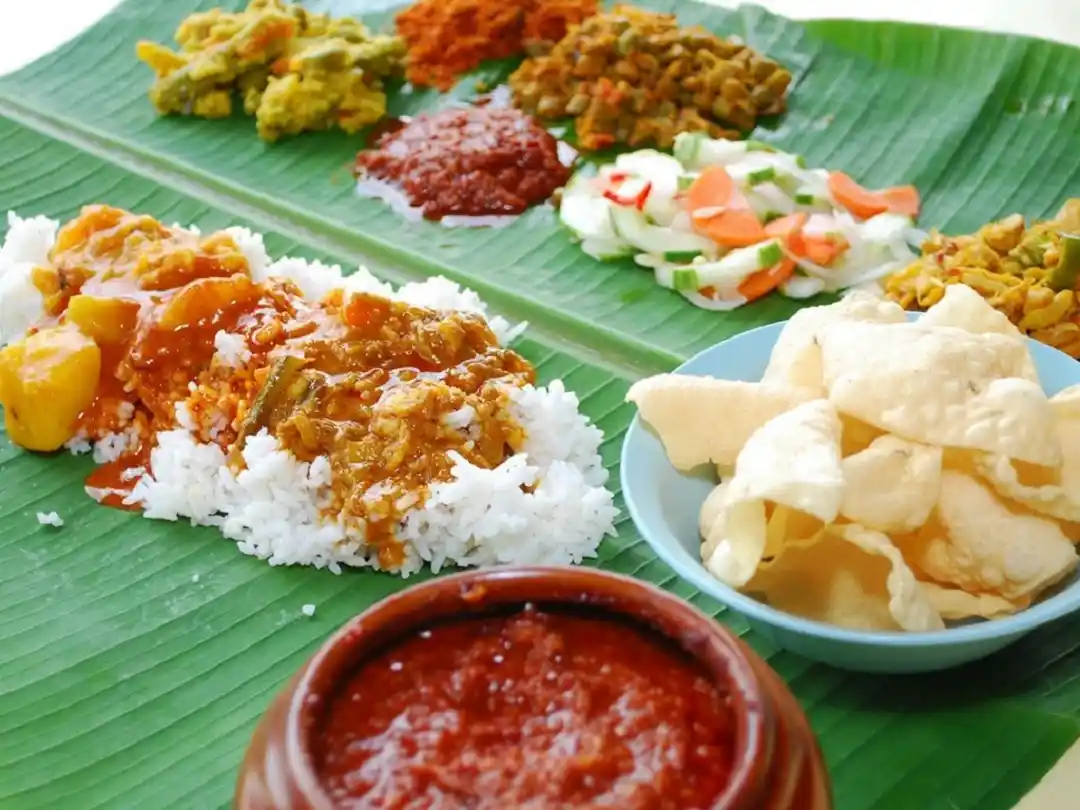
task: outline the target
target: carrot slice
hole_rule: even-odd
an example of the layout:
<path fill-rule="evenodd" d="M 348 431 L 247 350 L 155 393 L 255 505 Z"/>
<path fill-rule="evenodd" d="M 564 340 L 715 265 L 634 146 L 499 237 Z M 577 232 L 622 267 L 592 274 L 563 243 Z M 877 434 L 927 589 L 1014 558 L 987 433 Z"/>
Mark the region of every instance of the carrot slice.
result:
<path fill-rule="evenodd" d="M 920 209 L 920 196 L 916 187 L 911 185 L 887 188 L 880 192 L 887 203 L 889 212 L 914 218 L 918 216 Z"/>
<path fill-rule="evenodd" d="M 693 183 L 688 190 L 686 196 L 686 209 L 691 212 L 705 208 L 726 207 L 738 199 L 745 201 L 743 194 L 739 193 L 734 181 L 724 168 L 713 166 L 705 169 Z"/>
<path fill-rule="evenodd" d="M 835 171 L 830 173 L 828 183 L 829 190 L 835 200 L 854 215 L 862 219 L 866 219 L 889 210 L 889 204 L 881 192 L 872 191 L 864 188 L 843 172 Z"/>
<path fill-rule="evenodd" d="M 694 219 L 694 227 L 698 232 L 725 247 L 746 247 L 763 241 L 767 238 L 764 228 L 751 209 L 729 209 L 703 220 Z"/>
<path fill-rule="evenodd" d="M 738 293 L 749 301 L 753 301 L 769 293 L 793 275 L 796 265 L 792 260 L 785 258 L 774 266 L 759 271 L 747 277 L 738 287 Z"/>
<path fill-rule="evenodd" d="M 800 234 L 801 239 L 797 249 L 792 246 L 792 250 L 797 256 L 804 257 L 815 264 L 822 266 L 828 266 L 850 246 L 845 239 L 832 237 L 811 237 L 804 234 Z"/>
<path fill-rule="evenodd" d="M 767 224 L 764 229 L 767 236 L 771 238 L 778 238 L 785 242 L 794 234 L 800 232 L 807 222 L 808 216 L 805 212 L 798 212 L 777 219 Z"/>

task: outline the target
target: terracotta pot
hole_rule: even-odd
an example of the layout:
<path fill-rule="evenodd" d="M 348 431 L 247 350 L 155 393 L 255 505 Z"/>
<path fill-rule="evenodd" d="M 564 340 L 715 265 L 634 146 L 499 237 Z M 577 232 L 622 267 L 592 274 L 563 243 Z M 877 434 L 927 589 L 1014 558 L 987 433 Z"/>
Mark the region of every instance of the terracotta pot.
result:
<path fill-rule="evenodd" d="M 437 620 L 482 613 L 500 606 L 531 602 L 539 606 L 555 604 L 586 606 L 636 619 L 670 638 L 702 662 L 730 692 L 737 717 L 737 746 L 732 782 L 712 810 L 832 810 L 831 789 L 817 742 L 799 705 L 778 676 L 752 650 L 721 625 L 678 598 L 642 582 L 593 569 L 525 567 L 477 570 L 428 581 L 381 601 L 345 625 L 304 665 L 272 703 L 256 730 L 240 770 L 235 797 L 237 810 L 334 810 L 334 805 L 321 787 L 309 745 L 322 711 L 359 662 L 374 650 Z"/>

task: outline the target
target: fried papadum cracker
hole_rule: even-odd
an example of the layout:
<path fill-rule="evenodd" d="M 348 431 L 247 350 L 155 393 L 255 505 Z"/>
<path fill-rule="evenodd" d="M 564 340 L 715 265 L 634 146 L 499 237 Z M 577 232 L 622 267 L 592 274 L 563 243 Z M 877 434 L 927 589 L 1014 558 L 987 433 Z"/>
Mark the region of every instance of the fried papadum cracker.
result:
<path fill-rule="evenodd" d="M 1022 377 L 1030 360 L 1026 347 L 1005 336 L 991 333 L 977 335 L 954 327 L 924 327 L 918 324 L 881 324 L 848 322 L 829 325 L 817 336 L 821 346 L 824 380 L 830 400 L 839 411 L 903 438 L 925 444 L 985 451 L 1052 467 L 1062 462 L 1062 453 L 1054 428 L 1050 403 L 1038 383 Z"/>
<path fill-rule="evenodd" d="M 631 387 L 626 398 L 636 404 L 643 420 L 657 433 L 673 466 L 684 471 L 709 462 L 720 466 L 732 465 L 750 436 L 773 418 L 808 400 L 810 396 L 807 392 L 775 385 L 741 382 L 687 375 L 663 374 L 641 380 Z"/>
<path fill-rule="evenodd" d="M 767 504 L 791 509 L 825 524 L 831 523 L 838 514 L 843 495 L 844 483 L 839 454 L 840 424 L 834 408 L 825 400 L 815 400 L 801 405 L 773 419 L 751 436 L 736 461 L 735 473 L 728 484 L 718 516 L 713 520 L 703 547 L 703 561 L 715 577 L 734 587 L 742 587 L 752 578 L 765 556 L 768 537 Z"/>

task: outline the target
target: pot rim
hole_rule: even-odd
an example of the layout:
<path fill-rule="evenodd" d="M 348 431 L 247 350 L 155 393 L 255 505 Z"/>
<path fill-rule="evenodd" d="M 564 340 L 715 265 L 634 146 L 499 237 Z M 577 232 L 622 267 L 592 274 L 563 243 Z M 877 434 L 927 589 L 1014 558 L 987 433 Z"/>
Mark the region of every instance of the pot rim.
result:
<path fill-rule="evenodd" d="M 309 740 L 328 701 L 333 699 L 334 688 L 367 654 L 402 635 L 436 621 L 480 615 L 497 606 L 531 603 L 542 605 L 590 606 L 640 623 L 679 646 L 706 667 L 717 683 L 726 686 L 734 708 L 736 744 L 729 783 L 713 805 L 713 810 L 754 810 L 763 788 L 758 760 L 769 755 L 772 743 L 770 724 L 774 708 L 748 657 L 755 654 L 739 643 L 731 631 L 687 602 L 642 580 L 598 569 L 573 566 L 512 566 L 464 571 L 417 584 L 378 601 L 353 618 L 327 639 L 300 672 L 288 703 L 285 724 L 285 758 L 299 790 L 313 810 L 335 810 L 335 804 L 323 788 Z"/>

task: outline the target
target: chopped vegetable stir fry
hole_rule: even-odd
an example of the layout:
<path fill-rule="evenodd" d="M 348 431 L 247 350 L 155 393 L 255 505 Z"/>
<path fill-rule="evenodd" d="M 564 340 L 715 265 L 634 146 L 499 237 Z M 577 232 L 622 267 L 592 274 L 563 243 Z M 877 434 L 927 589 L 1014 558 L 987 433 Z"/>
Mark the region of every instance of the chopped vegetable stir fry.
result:
<path fill-rule="evenodd" d="M 574 118 L 579 147 L 585 150 L 603 149 L 622 142 L 632 146 L 651 144 L 668 149 L 679 132 L 700 131 L 716 137 L 734 137 L 753 128 L 759 116 L 784 112 L 791 74 L 784 68 L 737 41 L 722 39 L 701 28 L 679 28 L 675 17 L 619 5 L 610 13 L 596 15 L 575 27 L 547 53 L 528 60 L 509 79 L 518 107 L 546 119 Z"/>
<path fill-rule="evenodd" d="M 622 155 L 594 177 L 578 173 L 562 195 L 560 220 L 581 239 L 584 252 L 602 260 L 634 255 L 638 264 L 653 269 L 659 284 L 677 291 L 697 306 L 717 310 L 733 309 L 778 289 L 788 297 L 803 298 L 876 280 L 902 266 L 916 256 L 909 244 L 920 195 L 912 185 L 875 191 L 864 189 L 844 173 L 808 168 L 800 156 L 783 153 L 762 142 L 713 140 L 697 132 L 677 136 L 674 157 L 648 149 Z"/>
<path fill-rule="evenodd" d="M 245 113 L 255 116 L 260 137 L 268 141 L 310 130 L 340 128 L 351 134 L 383 117 L 387 108 L 381 80 L 400 72 L 406 45 L 399 37 L 373 36 L 361 22 L 347 18 L 336 19 L 275 0 L 253 0 L 243 12 L 231 13 L 218 9 L 190 15 L 175 32 L 180 51 L 149 41 L 138 42 L 136 55 L 156 72 L 157 79 L 149 95 L 159 113 L 223 118 L 232 114 L 234 94 L 240 95 Z"/>
<path fill-rule="evenodd" d="M 1025 333 L 1080 359 L 1080 305 L 1076 296 L 1080 277 L 1080 199 L 1070 199 L 1053 220 L 1037 222 L 1027 228 L 1023 215 L 1015 214 L 986 225 L 974 234 L 952 237 L 933 232 L 922 247 L 922 256 L 884 280 L 887 295 L 909 310 L 924 310 L 937 303 L 944 295 L 947 285 L 964 284 L 977 291 Z"/>

